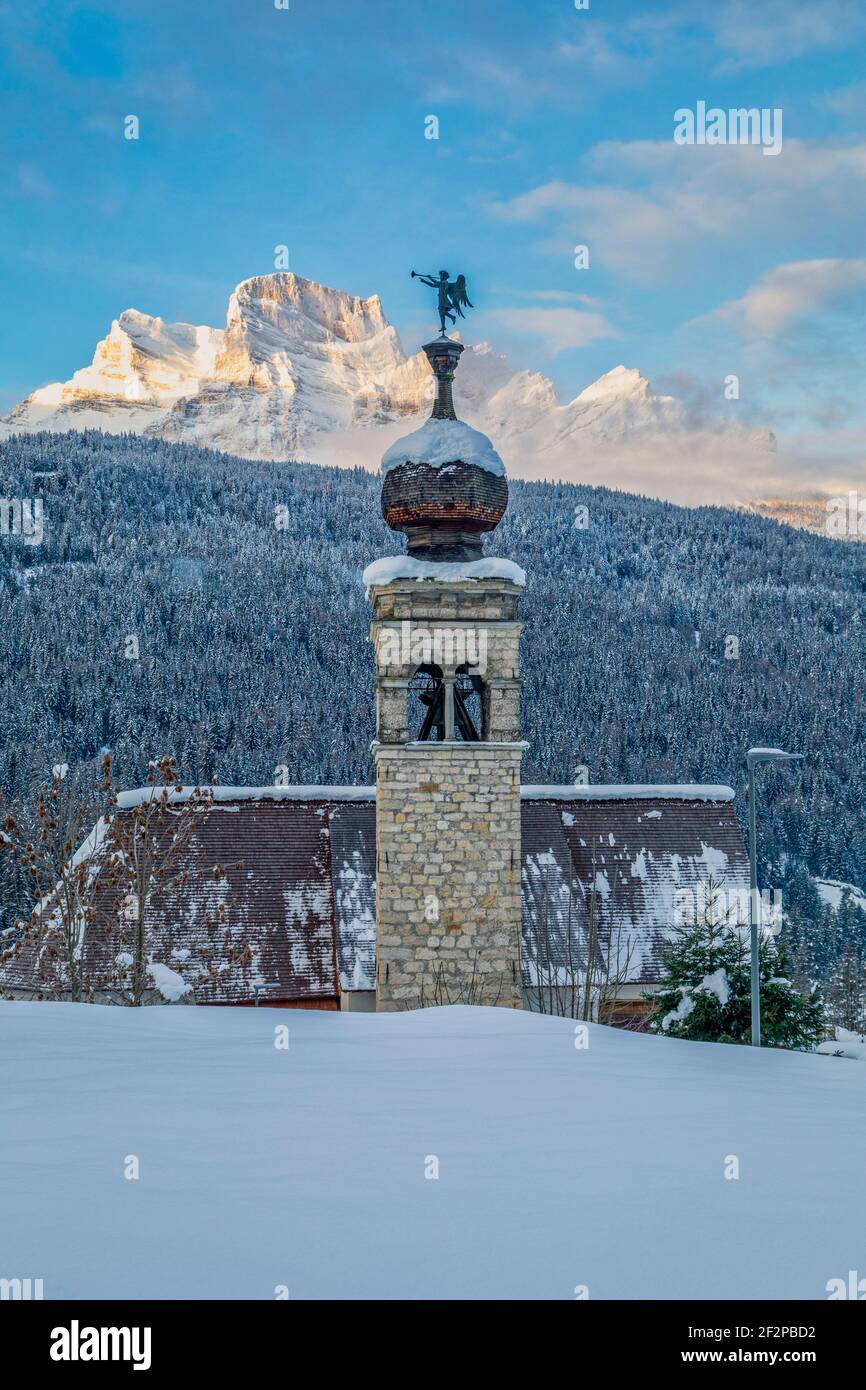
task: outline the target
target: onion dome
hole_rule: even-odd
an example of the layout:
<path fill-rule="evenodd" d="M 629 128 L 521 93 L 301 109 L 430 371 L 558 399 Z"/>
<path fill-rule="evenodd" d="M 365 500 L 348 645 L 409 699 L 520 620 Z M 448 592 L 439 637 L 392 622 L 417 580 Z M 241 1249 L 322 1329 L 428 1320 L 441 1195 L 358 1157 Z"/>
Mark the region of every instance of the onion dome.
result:
<path fill-rule="evenodd" d="M 389 528 L 407 534 L 407 553 L 419 559 L 437 561 L 470 561 L 482 558 L 482 536 L 496 528 L 507 508 L 508 492 L 504 464 L 488 438 L 455 417 L 451 388 L 463 346 L 445 337 L 423 346 L 436 379 L 437 389 L 431 417 L 422 427 L 391 445 L 382 458 L 382 513 Z"/>

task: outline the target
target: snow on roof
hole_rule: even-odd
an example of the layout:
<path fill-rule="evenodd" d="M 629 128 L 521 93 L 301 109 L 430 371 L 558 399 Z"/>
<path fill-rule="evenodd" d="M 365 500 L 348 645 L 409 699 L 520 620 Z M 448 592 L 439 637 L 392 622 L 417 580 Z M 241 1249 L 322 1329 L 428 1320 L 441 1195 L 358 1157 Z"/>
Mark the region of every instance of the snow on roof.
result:
<path fill-rule="evenodd" d="M 333 786 L 213 788 L 215 805 L 203 814 L 183 851 L 183 878 L 153 897 L 150 960 L 164 964 L 192 987 L 188 997 L 198 1003 L 237 1003 L 252 1000 L 256 987 L 266 987 L 268 1000 L 335 1000 L 341 992 L 375 988 L 375 788 Z M 598 928 L 602 945 L 614 947 L 632 983 L 657 979 L 661 951 L 678 911 L 678 892 L 696 892 L 711 876 L 725 890 L 748 890 L 748 861 L 728 789 L 691 784 L 641 788 L 525 786 L 521 815 L 523 934 L 521 956 L 524 984 L 536 987 L 557 979 L 575 960 L 585 962 L 592 948 L 588 917 L 594 892 L 604 909 Z M 122 941 L 122 905 L 114 890 L 102 899 L 99 920 L 88 934 L 89 961 L 96 977 L 112 976 L 118 943 Z M 33 988 L 38 962 L 30 952 L 0 966 L 0 983 L 21 991 Z M 152 787 L 123 793 L 123 805 L 134 806 L 153 791 Z M 177 983 L 161 972 L 151 978 L 164 997 Z M 121 935 L 104 933 L 105 922 L 121 921 Z M 663 815 L 651 819 L 646 808 L 664 804 Z M 87 846 L 98 849 L 100 831 Z"/>
<path fill-rule="evenodd" d="M 707 784 L 594 784 L 586 786 L 563 784 L 529 784 L 521 787 L 521 798 L 525 800 L 652 800 L 661 799 L 727 802 L 734 799 L 735 792 L 730 786 Z M 375 787 L 367 785 L 310 785 L 248 787 L 240 786 L 215 786 L 207 788 L 215 803 L 243 801 L 264 801 L 375 802 Z M 118 809 L 125 810 L 139 806 L 162 789 L 151 787 L 122 791 L 118 796 Z M 170 791 L 169 804 L 190 800 L 195 788 L 185 786 L 179 791 Z M 87 854 L 91 853 L 95 845 L 91 840 L 87 848 Z"/>
<path fill-rule="evenodd" d="M 728 802 L 734 799 L 735 793 L 731 787 L 719 784 L 607 784 L 572 785 L 539 784 L 521 786 L 521 798 L 532 800 L 652 800 L 661 799 Z"/>
<path fill-rule="evenodd" d="M 431 418 L 419 429 L 398 440 L 388 448 L 382 458 L 380 471 L 383 476 L 393 469 L 405 464 L 426 464 L 435 469 L 442 469 L 459 462 L 475 465 L 494 475 L 505 477 L 505 468 L 489 437 L 458 420 Z"/>
<path fill-rule="evenodd" d="M 205 788 L 217 803 L 223 802 L 276 800 L 319 801 L 327 802 L 348 801 L 365 802 L 375 800 L 375 787 L 368 786 L 295 785 L 289 786 L 272 785 L 259 787 L 231 786 L 213 786 Z M 145 787 L 121 792 L 118 796 L 118 808 L 124 811 L 141 805 L 162 789 L 153 787 Z M 196 788 L 184 786 L 180 791 L 172 790 L 169 795 L 169 803 L 179 803 L 189 800 Z"/>
<path fill-rule="evenodd" d="M 490 556 L 480 560 L 463 562 L 444 562 L 424 561 L 405 555 L 381 557 L 367 566 L 363 573 L 362 580 L 368 593 L 371 586 L 386 584 L 398 579 L 430 580 L 440 582 L 457 582 L 469 580 L 498 579 L 508 580 L 520 587 L 525 587 L 527 573 L 512 561 Z"/>

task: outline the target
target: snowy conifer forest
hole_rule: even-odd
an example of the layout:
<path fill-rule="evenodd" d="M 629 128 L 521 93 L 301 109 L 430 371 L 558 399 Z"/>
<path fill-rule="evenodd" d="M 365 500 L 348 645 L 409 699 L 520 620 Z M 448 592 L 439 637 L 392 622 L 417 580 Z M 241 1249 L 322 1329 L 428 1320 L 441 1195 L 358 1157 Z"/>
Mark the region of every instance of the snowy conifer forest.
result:
<path fill-rule="evenodd" d="M 379 481 L 367 472 L 329 469 L 298 462 L 258 463 L 183 445 L 94 432 L 16 436 L 0 443 L 0 496 L 44 499 L 44 537 L 40 545 L 12 535 L 0 540 L 2 719 L 0 786 L 11 807 L 27 805 L 58 763 L 85 764 L 109 749 L 122 783 L 139 785 L 149 758 L 173 752 L 184 778 L 234 784 L 372 782 L 373 672 L 362 571 L 373 558 L 402 549 L 379 517 Z M 509 511 L 496 536 L 496 553 L 514 559 L 528 572 L 523 618 L 525 782 L 568 782 L 584 764 L 593 782 L 730 782 L 743 822 L 746 748 L 774 743 L 806 754 L 801 767 L 761 773 L 761 882 L 784 893 L 786 929 L 799 971 L 832 987 L 848 944 L 866 956 L 866 912 L 847 894 L 832 908 L 817 893 L 814 878 L 866 885 L 864 686 L 866 551 L 749 514 L 712 507 L 691 509 L 596 487 L 511 482 Z M 27 908 L 26 886 L 4 869 L 2 912 L 6 924 Z"/>

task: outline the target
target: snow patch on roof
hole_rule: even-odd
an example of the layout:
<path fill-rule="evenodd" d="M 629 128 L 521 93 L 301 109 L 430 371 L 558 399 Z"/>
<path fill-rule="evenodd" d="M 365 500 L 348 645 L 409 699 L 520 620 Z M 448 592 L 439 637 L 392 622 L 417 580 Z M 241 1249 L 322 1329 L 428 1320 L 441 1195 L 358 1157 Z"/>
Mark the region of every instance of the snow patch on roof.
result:
<path fill-rule="evenodd" d="M 646 850 L 642 849 L 634 858 L 630 864 L 630 873 L 632 877 L 638 878 L 645 882 L 648 877 L 647 869 Z"/>
<path fill-rule="evenodd" d="M 610 896 L 610 885 L 606 870 L 600 870 L 596 872 L 594 883 L 594 889 L 605 902 Z"/>
<path fill-rule="evenodd" d="M 340 987 L 343 992 L 357 990 L 366 991 L 375 989 L 375 943 L 376 929 L 374 905 L 375 885 L 362 861 L 361 854 L 354 852 L 351 861 L 345 860 L 333 873 L 334 890 L 340 953 Z"/>
<path fill-rule="evenodd" d="M 725 879 L 728 871 L 728 857 L 725 852 L 701 841 L 701 854 L 696 862 L 703 864 L 706 868 L 709 875 L 720 881 Z"/>

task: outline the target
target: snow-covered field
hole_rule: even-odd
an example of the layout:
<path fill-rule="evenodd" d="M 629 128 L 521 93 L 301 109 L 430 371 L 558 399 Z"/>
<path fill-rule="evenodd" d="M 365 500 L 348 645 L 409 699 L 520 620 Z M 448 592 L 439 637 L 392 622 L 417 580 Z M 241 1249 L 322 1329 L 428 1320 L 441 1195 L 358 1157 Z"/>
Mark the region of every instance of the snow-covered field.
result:
<path fill-rule="evenodd" d="M 2 1003 L 0 1007 L 0 1277 L 43 1278 L 45 1297 L 270 1298 L 284 1285 L 292 1297 L 575 1297 L 575 1286 L 587 1285 L 589 1298 L 826 1298 L 826 1281 L 866 1267 L 864 1066 L 849 1059 L 673 1041 L 591 1026 L 588 1048 L 576 1048 L 572 1022 L 497 1009 L 450 1008 L 384 1016 L 198 1007 L 131 1010 L 57 1004 Z M 289 1027 L 288 1051 L 274 1046 L 281 1026 Z M 740 1162 L 737 1181 L 724 1177 L 733 1156 Z"/>

